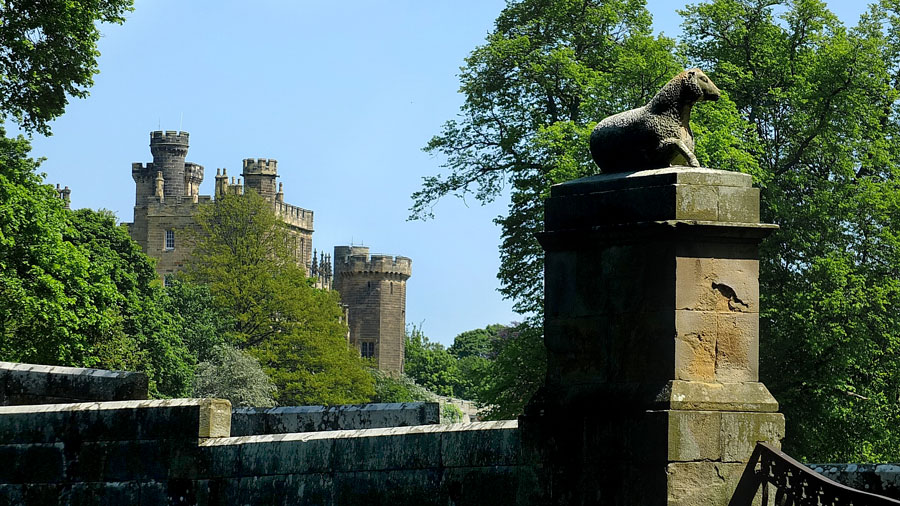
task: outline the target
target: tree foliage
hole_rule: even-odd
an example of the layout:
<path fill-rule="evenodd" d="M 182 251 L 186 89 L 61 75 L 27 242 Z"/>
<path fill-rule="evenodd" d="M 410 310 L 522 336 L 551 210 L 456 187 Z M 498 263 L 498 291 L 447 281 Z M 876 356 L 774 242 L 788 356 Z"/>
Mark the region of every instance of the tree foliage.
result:
<path fill-rule="evenodd" d="M 374 383 L 367 371 L 367 364 L 346 342 L 347 327 L 343 322 L 337 294 L 313 288 L 302 267 L 298 265 L 291 249 L 293 243 L 284 223 L 275 215 L 272 204 L 253 191 L 243 194 L 220 197 L 213 205 L 201 206 L 196 216 L 200 232 L 194 239 L 193 253 L 184 270 L 184 280 L 207 286 L 213 304 L 231 319 L 226 342 L 257 357 L 279 390 L 276 399 L 280 405 L 300 404 L 339 404 L 365 402 L 374 394 Z"/>
<path fill-rule="evenodd" d="M 208 352 L 209 360 L 198 364 L 193 384 L 193 397 L 209 397 L 227 399 L 236 407 L 274 407 L 276 388 L 256 359 L 247 353 L 226 345 L 217 345 Z"/>
<path fill-rule="evenodd" d="M 10 139 L 0 134 L 0 306 L 0 359 L 21 362 L 143 371 L 148 374 L 152 395 L 183 396 L 189 392 L 194 361 L 179 337 L 179 324 L 164 310 L 165 294 L 157 281 L 152 262 L 117 224 L 110 212 L 67 211 L 51 186 L 42 184 L 42 177 L 35 173 L 39 162 L 28 157 L 29 144 L 24 138 Z"/>
<path fill-rule="evenodd" d="M 430 391 L 440 395 L 451 397 L 461 388 L 461 380 L 456 358 L 448 352 L 442 344 L 429 340 L 420 327 L 411 326 L 407 328 L 405 346 L 405 373 L 417 383 Z"/>
<path fill-rule="evenodd" d="M 823 461 L 884 461 L 900 457 L 900 435 L 895 422 L 900 416 L 900 337 L 900 244 L 897 233 L 900 217 L 900 153 L 897 146 L 900 73 L 897 3 L 892 1 L 871 7 L 855 27 L 847 29 L 819 0 L 784 1 L 780 15 L 774 10 L 778 2 L 722 0 L 689 6 L 683 11 L 686 47 L 690 58 L 711 71 L 710 76 L 728 93 L 739 115 L 736 128 L 747 132 L 740 150 L 711 152 L 708 165 L 728 168 L 736 165 L 753 174 L 762 191 L 763 219 L 782 227 L 763 245 L 760 276 L 762 297 L 761 376 L 779 400 L 788 425 L 785 449 L 798 456 Z"/>
<path fill-rule="evenodd" d="M 689 62 L 702 67 L 724 93 L 719 102 L 698 104 L 692 119 L 699 160 L 706 166 L 750 173 L 762 191 L 763 219 L 782 227 L 763 245 L 761 263 L 761 376 L 781 403 L 789 426 L 784 448 L 798 456 L 819 460 L 863 461 L 897 459 L 900 437 L 895 421 L 900 418 L 900 280 L 898 148 L 898 92 L 900 88 L 900 6 L 896 0 L 885 0 L 870 8 L 855 28 L 845 28 L 820 0 L 715 0 L 686 7 L 681 57 L 673 54 L 674 41 L 650 35 L 649 15 L 640 1 L 519 0 L 507 3 L 486 43 L 473 50 L 459 76 L 465 100 L 458 119 L 449 121 L 424 149 L 444 156 L 447 174 L 428 177 L 414 197 L 413 217 L 428 217 L 434 201 L 442 196 L 471 194 L 485 202 L 509 189 L 509 213 L 496 221 L 502 226 L 500 292 L 513 299 L 517 310 L 540 319 L 542 294 L 542 251 L 532 237 L 543 221 L 542 201 L 551 184 L 593 173 L 586 142 L 594 120 L 644 103 L 665 81 Z M 493 383 L 495 404 L 513 416 L 536 385 L 515 374 L 515 366 L 542 360 L 539 333 L 535 325 L 510 351 L 506 380 Z"/>
<path fill-rule="evenodd" d="M 93 83 L 93 75 L 97 73 L 97 43 L 100 36 L 97 22 L 122 23 L 126 13 L 132 9 L 133 0 L 45 0 L 40 2 L 10 1 L 0 4 L 0 99 L 0 119 L 12 117 L 26 130 L 49 134 L 49 122 L 62 114 L 70 96 L 82 98 L 88 94 L 87 90 Z"/>

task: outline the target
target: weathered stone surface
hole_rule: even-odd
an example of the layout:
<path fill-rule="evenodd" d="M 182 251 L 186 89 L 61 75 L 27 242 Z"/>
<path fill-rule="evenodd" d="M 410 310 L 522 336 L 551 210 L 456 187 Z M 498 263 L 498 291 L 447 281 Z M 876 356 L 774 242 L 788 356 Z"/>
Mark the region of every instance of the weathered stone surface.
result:
<path fill-rule="evenodd" d="M 438 403 L 416 402 L 418 403 L 394 403 L 330 406 L 308 406 L 282 407 L 266 409 L 256 408 L 239 408 L 232 410 L 231 435 L 236 436 L 328 430 L 350 430 L 430 424 L 436 424 L 440 422 Z"/>
<path fill-rule="evenodd" d="M 200 405 L 199 428 L 199 438 L 229 437 L 231 426 L 231 405 L 230 401 L 221 399 L 203 399 Z"/>
<path fill-rule="evenodd" d="M 679 256 L 675 258 L 676 268 L 675 309 L 684 310 L 759 313 L 758 270 L 758 259 L 733 259 L 686 257 Z"/>
<path fill-rule="evenodd" d="M 330 439 L 318 439 L 307 441 L 277 441 L 262 443 L 249 443 L 240 445 L 241 475 L 245 476 L 279 474 L 297 474 L 315 472 L 327 472 L 332 469 L 334 440 Z"/>
<path fill-rule="evenodd" d="M 768 442 L 780 448 L 780 442 L 785 434 L 784 416 L 780 413 L 765 413 L 725 412 L 721 415 L 721 440 L 722 444 L 721 455 L 721 460 L 727 462 L 746 462 L 753 451 L 757 442 Z"/>
<path fill-rule="evenodd" d="M 0 362 L 0 405 L 50 404 L 95 401 L 136 400 L 148 399 L 148 381 L 146 375 L 142 373 L 16 363 Z"/>
<path fill-rule="evenodd" d="M 727 504 L 744 468 L 744 463 L 700 462 L 673 462 L 666 467 L 668 486 L 667 506 L 692 506 L 723 505 Z"/>
<path fill-rule="evenodd" d="M 442 473 L 435 469 L 420 469 L 416 470 L 344 472 L 334 474 L 334 504 L 341 505 L 361 504 L 377 506 L 434 505 L 444 505 L 448 503 L 446 493 L 440 488 Z"/>
<path fill-rule="evenodd" d="M 475 430 L 464 430 L 446 431 L 441 434 L 441 466 L 446 467 L 504 466 L 513 466 L 519 463 L 520 458 L 519 429 L 509 429 Z"/>
<path fill-rule="evenodd" d="M 691 311 L 675 310 L 675 319 L 676 338 L 675 345 L 675 379 L 696 381 L 711 382 L 716 381 L 717 329 L 717 313 L 706 311 Z"/>
<path fill-rule="evenodd" d="M 11 443 L 36 443 L 60 441 L 68 438 L 86 441 L 167 439 L 227 436 L 226 428 L 230 423 L 230 402 L 222 400 L 202 399 L 171 399 L 163 400 L 99 402 L 53 405 L 33 405 L 0 407 L 0 444 Z M 201 423 L 201 413 L 205 413 L 206 418 Z"/>
<path fill-rule="evenodd" d="M 722 413 L 709 411 L 687 411 L 673 410 L 667 412 L 669 421 L 668 440 L 668 461 L 720 460 L 722 436 L 720 430 L 722 423 Z"/>
<path fill-rule="evenodd" d="M 671 388 L 668 394 L 668 406 L 673 409 L 688 410 L 733 411 L 756 412 L 776 412 L 778 408 L 778 403 L 764 385 L 756 382 L 734 383 L 713 383 L 676 380 L 671 382 Z"/>
<path fill-rule="evenodd" d="M 471 504 L 510 505 L 529 504 L 528 502 L 519 502 L 519 488 L 518 484 L 520 469 L 512 466 L 493 465 L 482 467 L 471 466 L 448 468 L 443 471 L 441 489 L 446 490 L 452 504 Z M 534 491 L 539 498 L 540 489 Z M 533 501 L 538 498 L 532 496 L 529 500 Z M 541 504 L 536 502 L 530 502 L 530 504 Z"/>
<path fill-rule="evenodd" d="M 758 315 L 754 313 L 717 313 L 716 362 L 716 380 L 722 383 L 758 382 Z"/>

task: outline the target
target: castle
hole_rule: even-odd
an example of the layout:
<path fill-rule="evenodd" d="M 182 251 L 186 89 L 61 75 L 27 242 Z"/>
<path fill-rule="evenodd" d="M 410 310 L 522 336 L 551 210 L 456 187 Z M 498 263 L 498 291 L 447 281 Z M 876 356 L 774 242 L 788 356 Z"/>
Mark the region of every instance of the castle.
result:
<path fill-rule="evenodd" d="M 277 161 L 273 159 L 243 159 L 241 178 L 229 177 L 226 169 L 218 169 L 215 178 L 215 196 L 240 195 L 251 189 L 272 203 L 275 212 L 284 222 L 292 238 L 295 259 L 309 275 L 317 278 L 317 286 L 324 289 L 336 289 L 341 295 L 350 329 L 348 340 L 364 357 L 373 359 L 380 370 L 402 373 L 404 360 L 406 281 L 411 276 L 411 259 L 402 256 L 370 255 L 368 247 L 352 246 L 335 246 L 333 258 L 326 254 L 317 255 L 312 246 L 313 212 L 284 202 L 283 184 L 276 185 Z M 164 282 L 181 269 L 191 254 L 191 246 L 183 239 L 198 227 L 194 215 L 199 206 L 212 204 L 213 197 L 199 194 L 199 187 L 204 177 L 204 166 L 186 161 L 189 144 L 189 133 L 180 131 L 153 131 L 150 135 L 150 149 L 153 159 L 150 163 L 132 163 L 132 176 L 135 182 L 134 222 L 126 224 L 131 236 L 147 255 L 157 259 L 157 271 Z"/>

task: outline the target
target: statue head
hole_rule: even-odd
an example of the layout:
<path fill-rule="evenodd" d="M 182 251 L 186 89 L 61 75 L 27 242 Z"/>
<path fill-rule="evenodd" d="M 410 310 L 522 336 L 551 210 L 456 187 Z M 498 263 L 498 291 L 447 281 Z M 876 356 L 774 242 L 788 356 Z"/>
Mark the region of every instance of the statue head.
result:
<path fill-rule="evenodd" d="M 682 88 L 682 96 L 687 95 L 691 102 L 706 100 L 716 101 L 720 95 L 720 91 L 704 72 L 697 68 L 685 70 L 682 74 L 683 83 Z"/>

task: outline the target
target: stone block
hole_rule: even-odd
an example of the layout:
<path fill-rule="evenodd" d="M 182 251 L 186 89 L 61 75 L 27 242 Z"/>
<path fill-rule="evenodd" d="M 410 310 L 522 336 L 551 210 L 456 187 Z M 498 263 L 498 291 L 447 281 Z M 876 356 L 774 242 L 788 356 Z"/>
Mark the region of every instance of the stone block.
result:
<path fill-rule="evenodd" d="M 716 380 L 716 355 L 717 317 L 716 313 L 708 311 L 695 311 L 675 310 L 675 328 L 676 332 L 675 349 L 674 379 L 711 382 Z"/>
<path fill-rule="evenodd" d="M 118 506 L 128 504 L 140 504 L 140 485 L 136 482 L 105 482 L 101 483 L 72 483 L 61 495 L 59 504 L 110 506 Z"/>
<path fill-rule="evenodd" d="M 734 259 L 691 257 L 680 256 L 675 259 L 676 269 L 675 308 L 679 310 L 734 312 L 750 312 L 757 313 L 759 309 L 758 273 L 758 259 Z"/>
<path fill-rule="evenodd" d="M 655 383 L 672 379 L 674 374 L 675 354 L 675 314 L 671 311 L 631 313 L 618 315 L 612 321 L 609 328 L 610 340 L 610 356 L 608 363 L 610 382 Z"/>
<path fill-rule="evenodd" d="M 42 365 L 4 362 L 0 362 L 0 405 L 44 404 L 85 402 L 90 401 L 141 400 L 148 398 L 148 379 L 143 373 Z"/>
<path fill-rule="evenodd" d="M 510 466 L 515 465 L 519 462 L 520 450 L 519 429 L 492 429 L 488 430 L 445 431 L 441 435 L 441 459 L 440 464 L 445 467 L 496 466 Z"/>
<path fill-rule="evenodd" d="M 722 421 L 722 413 L 711 411 L 687 411 L 673 410 L 667 412 L 669 422 L 668 433 L 668 461 L 689 461 L 704 460 L 715 461 L 721 459 L 721 442 L 723 436 L 720 432 Z"/>
<path fill-rule="evenodd" d="M 667 477 L 667 506 L 703 506 L 728 504 L 734 489 L 745 467 L 744 463 L 700 462 L 675 462 L 668 465 L 666 469 Z"/>
<path fill-rule="evenodd" d="M 170 399 L 165 400 L 123 401 L 46 405 L 33 405 L 0 407 L 0 443 L 52 442 L 73 439 L 84 441 L 194 439 L 201 437 L 220 437 L 227 434 L 230 426 L 230 405 L 228 401 L 208 399 Z"/>
<path fill-rule="evenodd" d="M 66 464 L 62 444 L 58 443 L 48 444 L 30 444 L 4 445 L 0 446 L 0 462 L 4 462 L 0 467 L 0 483 L 57 483 L 65 480 Z"/>
<path fill-rule="evenodd" d="M 356 437 L 342 437 L 334 439 L 333 456 L 333 470 L 338 471 L 348 471 L 434 468 L 440 466 L 441 434 L 436 432 L 426 432 L 424 433 L 406 433 L 399 435 L 374 435 L 370 436 L 362 434 Z"/>
<path fill-rule="evenodd" d="M 231 425 L 231 405 L 230 401 L 222 399 L 203 399 L 199 407 L 199 438 L 229 437 Z"/>
<path fill-rule="evenodd" d="M 24 486 L 19 484 L 0 484 L 0 505 L 14 505 L 25 504 Z"/>
<path fill-rule="evenodd" d="M 551 188 L 551 196 L 555 197 L 639 187 L 671 185 L 678 184 L 693 185 L 751 187 L 752 179 L 750 175 L 738 172 L 704 168 L 682 167 L 669 167 L 660 169 L 629 172 L 621 172 L 584 177 L 556 185 Z"/>
<path fill-rule="evenodd" d="M 23 498 L 21 502 L 9 503 L 17 505 L 21 504 L 30 505 L 43 505 L 68 504 L 66 501 L 70 485 L 60 484 L 34 483 L 28 483 L 23 485 Z M 1 500 L 0 504 L 5 504 Z"/>
<path fill-rule="evenodd" d="M 235 443 L 228 444 L 202 444 L 198 449 L 198 458 L 200 462 L 200 467 L 198 472 L 200 476 L 211 478 L 227 478 L 241 475 L 242 471 L 241 449 L 242 445 Z"/>
<path fill-rule="evenodd" d="M 716 362 L 716 380 L 723 383 L 753 382 L 758 381 L 758 355 L 759 351 L 758 330 L 758 315 L 754 313 L 717 313 Z"/>
<path fill-rule="evenodd" d="M 479 466 L 448 468 L 443 471 L 441 487 L 441 495 L 446 494 L 450 498 L 449 504 L 466 504 L 517 505 L 519 497 L 519 469 L 511 466 L 492 466 L 480 467 Z"/>
<path fill-rule="evenodd" d="M 138 483 L 138 488 L 140 500 L 139 504 L 143 506 L 160 505 L 166 504 L 177 505 L 181 504 L 186 505 L 194 505 L 198 504 L 195 494 L 191 494 L 187 489 L 176 490 L 176 494 L 169 495 L 168 490 L 171 483 L 156 481 L 143 481 Z"/>
<path fill-rule="evenodd" d="M 675 185 L 675 207 L 673 215 L 668 219 L 686 219 L 704 221 L 714 221 L 718 220 L 719 198 L 717 187 L 702 185 Z"/>
<path fill-rule="evenodd" d="M 668 394 L 668 407 L 672 409 L 687 410 L 732 411 L 763 412 L 776 412 L 778 408 L 778 403 L 763 384 L 756 382 L 734 383 L 715 383 L 675 380 L 671 382 Z"/>
<path fill-rule="evenodd" d="M 739 187 L 717 186 L 718 196 L 717 195 L 718 206 L 717 220 L 724 222 L 749 223 L 758 223 L 760 219 L 760 191 L 758 188 L 746 187 Z"/>
<path fill-rule="evenodd" d="M 767 442 L 780 446 L 780 442 L 785 433 L 785 426 L 784 415 L 777 413 L 723 412 L 721 418 L 722 460 L 726 462 L 746 462 L 749 458 L 758 442 Z"/>
<path fill-rule="evenodd" d="M 323 439 L 279 441 L 240 444 L 241 475 L 245 476 L 277 474 L 298 474 L 312 472 L 327 472 L 331 469 L 332 461 L 332 451 L 335 439 Z"/>
<path fill-rule="evenodd" d="M 368 506 L 411 506 L 424 505 L 443 506 L 448 503 L 446 494 L 442 493 L 441 483 L 442 473 L 436 469 L 405 469 L 393 471 L 338 472 L 334 474 L 334 505 L 349 505 L 364 504 Z"/>

